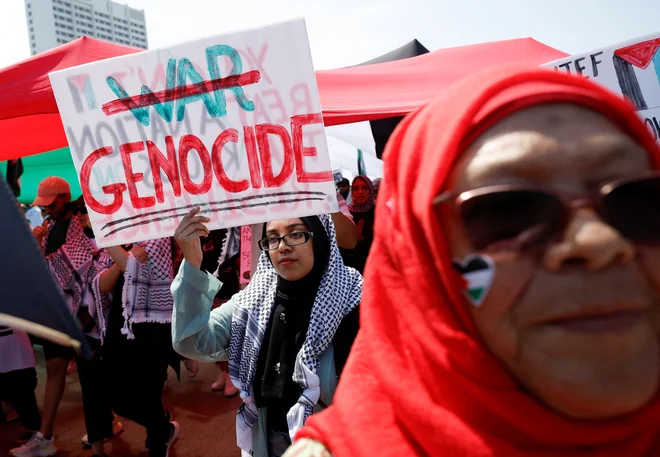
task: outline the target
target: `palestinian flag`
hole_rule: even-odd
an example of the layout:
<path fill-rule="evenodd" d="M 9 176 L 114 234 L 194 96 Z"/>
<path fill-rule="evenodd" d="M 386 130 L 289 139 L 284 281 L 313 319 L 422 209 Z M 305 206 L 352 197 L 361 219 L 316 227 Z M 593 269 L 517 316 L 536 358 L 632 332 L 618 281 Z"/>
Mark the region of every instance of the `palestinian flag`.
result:
<path fill-rule="evenodd" d="M 464 290 L 469 300 L 476 306 L 480 306 L 483 302 L 492 284 L 494 273 L 494 267 L 492 261 L 488 258 L 481 256 L 474 255 L 467 258 L 462 262 L 455 260 L 453 266 L 463 279 Z"/>
<path fill-rule="evenodd" d="M 650 108 L 645 100 L 635 69 L 646 70 L 652 63 L 659 82 L 660 84 L 660 38 L 645 41 L 621 48 L 614 51 L 613 62 L 621 90 L 624 96 L 631 100 L 638 110 L 645 110 Z"/>

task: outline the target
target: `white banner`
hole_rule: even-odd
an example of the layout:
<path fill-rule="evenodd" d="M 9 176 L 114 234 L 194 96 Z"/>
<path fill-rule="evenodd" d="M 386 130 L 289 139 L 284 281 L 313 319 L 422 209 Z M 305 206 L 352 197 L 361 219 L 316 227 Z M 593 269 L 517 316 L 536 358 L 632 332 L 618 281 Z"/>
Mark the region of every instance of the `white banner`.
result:
<path fill-rule="evenodd" d="M 660 34 L 654 34 L 583 54 L 575 55 L 548 63 L 542 66 L 553 67 L 558 70 L 580 75 L 593 80 L 626 97 L 634 104 L 649 130 L 657 140 L 660 140 Z"/>
<path fill-rule="evenodd" d="M 247 225 L 275 219 L 336 212 L 338 208 L 325 135 L 318 92 L 304 20 L 299 19 L 260 28 L 202 39 L 164 49 L 143 52 L 97 62 L 52 73 L 50 77 L 97 241 L 101 247 L 171 236 L 181 218 L 194 206 L 200 205 L 204 214 L 211 218 L 210 229 Z"/>

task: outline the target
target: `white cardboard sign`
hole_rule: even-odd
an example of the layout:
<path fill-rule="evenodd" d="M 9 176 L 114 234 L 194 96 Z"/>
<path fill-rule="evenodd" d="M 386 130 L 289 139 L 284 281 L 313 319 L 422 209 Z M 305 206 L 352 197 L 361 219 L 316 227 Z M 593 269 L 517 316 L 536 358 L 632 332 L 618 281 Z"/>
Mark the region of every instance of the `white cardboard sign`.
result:
<path fill-rule="evenodd" d="M 338 209 L 316 82 L 304 19 L 298 19 L 256 29 L 211 37 L 162 49 L 123 56 L 51 73 L 50 78 L 99 247 L 172 236 L 181 218 L 194 206 L 201 206 L 202 212 L 210 218 L 209 229 L 247 225 L 278 219 L 334 212 Z"/>
<path fill-rule="evenodd" d="M 631 40 L 587 53 L 575 55 L 542 65 L 548 67 L 553 67 L 558 71 L 563 71 L 574 74 L 578 74 L 591 79 L 626 97 L 634 104 L 649 130 L 656 140 L 660 140 L 660 33 Z"/>

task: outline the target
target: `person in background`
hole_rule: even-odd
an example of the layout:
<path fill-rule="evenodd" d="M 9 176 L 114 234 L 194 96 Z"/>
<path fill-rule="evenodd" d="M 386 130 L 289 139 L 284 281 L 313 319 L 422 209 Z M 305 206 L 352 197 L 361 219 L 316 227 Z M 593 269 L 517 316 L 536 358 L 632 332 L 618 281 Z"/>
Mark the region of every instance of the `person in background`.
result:
<path fill-rule="evenodd" d="M 331 408 L 311 418 L 289 455 L 351 457 L 381 456 L 552 457 L 660 457 L 660 201 L 660 148 L 630 103 L 590 80 L 545 68 L 499 68 L 465 79 L 424 108 L 404 118 L 389 141 L 385 154 L 386 179 L 377 208 L 379 227 L 366 274 L 362 327 Z"/>
<path fill-rule="evenodd" d="M 95 234 L 94 234 L 89 216 L 87 207 L 82 196 L 80 196 L 73 204 L 73 213 L 77 216 L 85 234 L 89 239 L 97 252 L 98 249 L 95 238 Z"/>
<path fill-rule="evenodd" d="M 63 178 L 51 176 L 44 179 L 38 186 L 37 195 L 33 205 L 45 208 L 47 218 L 42 225 L 34 228 L 33 233 L 44 254 L 47 263 L 55 281 L 60 287 L 73 315 L 77 317 L 86 311 L 84 300 L 86 289 L 91 280 L 93 260 L 95 249 L 83 232 L 83 228 L 71 210 L 71 197 L 69 184 Z M 57 451 L 54 444 L 53 429 L 58 408 L 64 392 L 67 367 L 69 361 L 73 356 L 73 350 L 48 341 L 35 338 L 34 342 L 43 346 L 46 363 L 47 376 L 41 427 L 27 443 L 10 451 L 17 457 L 47 456 L 54 455 Z M 112 425 L 112 417 L 106 425 L 111 431 Z"/>
<path fill-rule="evenodd" d="M 342 178 L 337 184 L 337 188 L 339 193 L 348 204 L 350 204 L 351 198 L 351 186 L 350 181 L 346 178 Z"/>
<path fill-rule="evenodd" d="M 374 235 L 375 207 L 375 194 L 373 185 L 370 179 L 365 176 L 358 176 L 353 180 L 352 193 L 352 202 L 348 207 L 356 227 L 357 242 L 353 248 L 345 248 L 341 249 L 342 256 L 345 264 L 356 269 L 361 273 L 363 272 L 370 250 Z"/>
<path fill-rule="evenodd" d="M 102 343 L 98 329 L 100 325 L 97 316 L 83 313 L 78 316 L 83 328 L 94 325 L 88 337 L 88 341 L 95 352 L 90 360 L 80 360 L 80 357 L 76 357 L 78 371 L 81 384 L 92 384 L 98 387 L 97 391 L 103 395 L 104 399 L 94 399 L 98 404 L 85 415 L 87 432 L 81 440 L 84 447 L 92 449 L 95 455 L 101 455 L 103 451 L 102 443 L 109 439 L 105 430 L 105 416 L 111 408 L 107 395 L 107 390 L 113 387 L 108 384 L 102 360 Z M 85 202 L 82 196 L 73 202 L 72 211 L 79 221 L 85 234 L 96 251 L 94 259 L 98 259 L 98 249 Z M 112 436 L 117 436 L 123 432 L 123 425 L 113 411 Z M 95 310 L 95 306 L 88 306 L 94 303 L 94 297 L 91 287 L 88 287 L 83 301 L 88 310 Z M 91 435 L 88 430 L 92 430 Z"/>
<path fill-rule="evenodd" d="M 35 357 L 29 337 L 26 332 L 6 327 L 0 326 L 0 400 L 12 405 L 22 426 L 27 430 L 16 440 L 21 444 L 26 442 L 41 428 L 41 418 L 35 395 L 35 389 L 37 385 L 37 376 L 35 368 Z"/>
<path fill-rule="evenodd" d="M 172 285 L 174 302 L 172 342 L 180 354 L 203 361 L 229 360 L 230 380 L 239 389 L 244 402 L 237 416 L 237 442 L 243 452 L 258 457 L 280 457 L 308 416 L 331 402 L 337 379 L 342 370 L 359 326 L 359 303 L 361 298 L 362 278 L 355 270 L 344 266 L 336 243 L 333 225 L 329 216 L 325 215 L 272 221 L 266 224 L 259 246 L 262 252 L 257 270 L 248 287 L 211 312 L 213 301 L 221 285 L 214 276 L 201 270 L 203 255 L 200 238 L 210 233 L 205 225 L 210 219 L 199 215 L 196 207 L 183 218 L 175 233 L 175 239 L 182 249 L 185 258 Z"/>
<path fill-rule="evenodd" d="M 374 194 L 374 198 L 377 200 L 379 188 L 380 188 L 382 178 L 377 178 L 373 180 Z"/>
<path fill-rule="evenodd" d="M 97 262 L 96 275 L 91 282 L 95 311 L 100 318 L 99 326 L 102 339 L 102 359 L 107 385 L 112 386 L 108 391 L 108 399 L 112 408 L 117 414 L 146 428 L 149 457 L 167 457 L 180 432 L 180 426 L 163 406 L 162 394 L 169 364 L 179 375 L 180 359 L 173 351 L 171 339 L 172 297 L 169 289 L 173 279 L 171 241 L 168 237 L 124 246 L 111 247 L 101 251 Z"/>

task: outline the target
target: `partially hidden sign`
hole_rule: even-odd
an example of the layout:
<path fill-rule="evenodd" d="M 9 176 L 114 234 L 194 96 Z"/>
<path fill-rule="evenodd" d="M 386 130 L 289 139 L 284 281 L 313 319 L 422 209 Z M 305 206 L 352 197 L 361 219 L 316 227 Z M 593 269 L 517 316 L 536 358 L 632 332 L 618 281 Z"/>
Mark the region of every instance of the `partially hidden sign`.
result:
<path fill-rule="evenodd" d="M 276 219 L 334 212 L 338 209 L 316 82 L 304 19 L 298 19 L 261 28 L 202 39 L 168 48 L 123 56 L 51 73 L 50 78 L 98 245 L 103 247 L 173 235 L 179 220 L 194 206 L 200 206 L 204 214 L 211 218 L 210 229 L 247 225 Z"/>
<path fill-rule="evenodd" d="M 649 130 L 656 140 L 660 140 L 660 34 L 654 34 L 583 54 L 575 55 L 548 63 L 542 66 L 553 67 L 557 70 L 580 75 L 593 80 L 626 97 L 634 104 Z"/>

